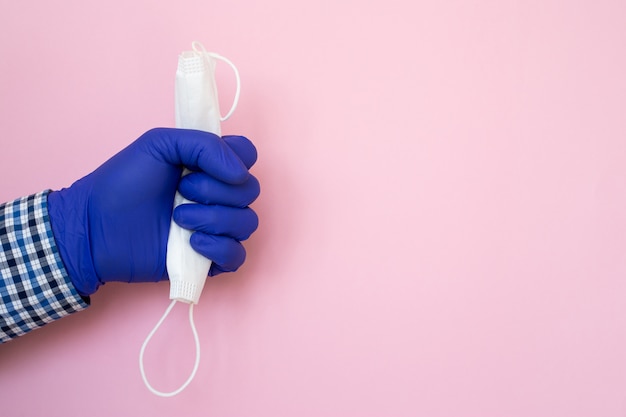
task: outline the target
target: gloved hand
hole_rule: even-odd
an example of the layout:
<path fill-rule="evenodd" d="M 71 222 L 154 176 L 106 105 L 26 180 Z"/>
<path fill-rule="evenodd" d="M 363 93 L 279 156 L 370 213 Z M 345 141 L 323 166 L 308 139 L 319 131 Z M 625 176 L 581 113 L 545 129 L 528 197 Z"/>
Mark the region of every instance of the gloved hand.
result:
<path fill-rule="evenodd" d="M 260 190 L 258 180 L 247 171 L 256 161 L 256 149 L 248 139 L 238 136 L 229 136 L 222 138 L 210 133 L 192 130 L 158 128 L 149 131 L 90 174 L 65 189 L 48 194 L 48 208 L 52 230 L 64 264 L 72 281 L 80 294 L 86 296 L 94 293 L 100 285 L 110 281 L 143 282 L 167 279 L 166 262 L 166 249 L 175 193 L 177 188 L 184 197 L 199 204 L 183 204 L 174 209 L 173 220 L 182 227 L 195 230 L 190 239 L 192 248 L 213 261 L 209 275 L 233 271 L 239 268 L 245 260 L 245 251 L 240 241 L 247 239 L 258 227 L 258 217 L 248 206 L 257 198 Z M 194 171 L 181 179 L 183 166 Z"/>

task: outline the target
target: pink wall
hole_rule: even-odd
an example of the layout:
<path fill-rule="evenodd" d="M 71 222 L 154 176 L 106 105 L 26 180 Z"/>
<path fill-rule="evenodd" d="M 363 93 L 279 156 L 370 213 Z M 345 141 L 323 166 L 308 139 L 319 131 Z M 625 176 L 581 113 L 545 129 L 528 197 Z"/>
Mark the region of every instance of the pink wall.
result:
<path fill-rule="evenodd" d="M 197 378 L 183 394 L 171 399 L 156 398 L 144 388 L 138 369 L 139 346 L 168 303 L 168 284 L 109 285 L 95 294 L 92 308 L 0 347 L 0 415 L 7 416 L 412 416 L 624 416 L 626 405 L 626 3 L 619 1 L 288 1 L 18 1 L 0 0 L 0 104 L 2 201 L 43 189 L 64 187 L 90 171 L 150 127 L 173 125 L 173 77 L 178 53 L 195 40 L 232 59 L 242 72 L 243 88 L 239 110 L 224 126 L 225 133 L 243 133 L 256 141 L 261 159 L 254 170 L 264 190 L 255 207 L 261 218 L 260 231 L 248 242 L 249 258 L 241 272 L 209 281 L 197 310 L 203 357 Z M 186 377 L 192 363 L 193 347 L 182 307 L 156 336 L 145 358 L 149 376 L 158 389 L 174 388 Z M 233 88 L 229 71 L 218 73 L 225 102 Z"/>

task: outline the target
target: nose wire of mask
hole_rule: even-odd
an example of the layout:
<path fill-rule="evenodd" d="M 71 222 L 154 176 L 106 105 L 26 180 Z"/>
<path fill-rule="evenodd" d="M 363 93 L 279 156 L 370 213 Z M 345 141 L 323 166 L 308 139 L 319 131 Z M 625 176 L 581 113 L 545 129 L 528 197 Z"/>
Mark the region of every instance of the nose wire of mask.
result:
<path fill-rule="evenodd" d="M 154 394 L 163 397 L 172 397 L 183 391 L 193 379 L 198 369 L 200 358 L 200 344 L 193 317 L 193 306 L 198 303 L 202 291 L 212 262 L 191 248 L 189 241 L 192 231 L 180 227 L 172 219 L 168 238 L 166 263 L 170 284 L 170 296 L 171 302 L 164 314 L 147 337 L 141 348 L 139 358 L 140 371 L 146 387 Z M 175 113 L 176 127 L 180 128 L 202 130 L 221 135 L 220 122 L 229 118 L 237 106 L 240 93 L 240 79 L 238 70 L 231 61 L 215 53 L 207 52 L 202 44 L 196 41 L 191 44 L 193 50 L 180 53 L 176 74 L 175 95 Z M 195 343 L 196 357 L 192 372 L 182 386 L 171 392 L 162 392 L 153 388 L 147 380 L 144 367 L 144 354 L 148 343 L 170 313 L 177 301 L 189 303 L 189 320 Z M 223 61 L 233 69 L 236 79 L 236 90 L 232 105 L 226 116 L 222 117 L 220 113 L 215 77 L 216 60 Z M 177 193 L 174 200 L 174 207 L 183 204 L 194 204 Z M 187 175 L 190 171 L 185 169 L 181 175 Z"/>

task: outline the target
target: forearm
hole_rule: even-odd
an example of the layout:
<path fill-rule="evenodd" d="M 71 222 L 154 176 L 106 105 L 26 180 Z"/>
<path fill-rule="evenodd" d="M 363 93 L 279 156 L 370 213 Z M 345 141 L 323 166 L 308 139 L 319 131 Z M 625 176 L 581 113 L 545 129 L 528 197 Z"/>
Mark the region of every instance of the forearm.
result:
<path fill-rule="evenodd" d="M 48 214 L 47 199 L 48 191 L 22 198 L 0 205 L 0 342 L 6 342 L 57 319 L 88 307 L 88 300 L 82 298 L 75 289 L 65 269 L 53 237 Z"/>

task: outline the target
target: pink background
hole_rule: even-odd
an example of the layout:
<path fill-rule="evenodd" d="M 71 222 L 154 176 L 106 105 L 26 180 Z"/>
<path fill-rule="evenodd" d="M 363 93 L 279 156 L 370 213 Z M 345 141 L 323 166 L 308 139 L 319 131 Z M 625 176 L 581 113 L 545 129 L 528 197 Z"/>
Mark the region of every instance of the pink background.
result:
<path fill-rule="evenodd" d="M 237 63 L 244 84 L 239 108 L 223 131 L 248 135 L 257 144 L 261 158 L 253 171 L 262 181 L 263 194 L 254 206 L 262 219 L 259 230 L 247 244 L 249 259 L 239 273 L 210 280 L 196 312 L 203 356 L 198 375 L 187 391 L 172 399 L 155 398 L 143 385 L 138 368 L 138 348 L 168 304 L 168 284 L 108 285 L 93 296 L 93 307 L 0 347 L 0 414 L 6 417 L 43 415 L 138 416 L 626 416 L 626 4 L 622 1 L 295 1 L 285 0 L 243 1 L 0 1 L 0 121 L 2 201 L 44 189 L 65 187 L 89 172 L 151 127 L 173 125 L 173 78 L 178 53 L 196 39 Z M 158 389 L 174 389 L 187 377 L 194 353 L 184 309 L 180 307 L 152 341 L 145 360 L 149 376 Z M 233 92 L 233 78 L 225 65 L 217 72 L 225 108 Z"/>

